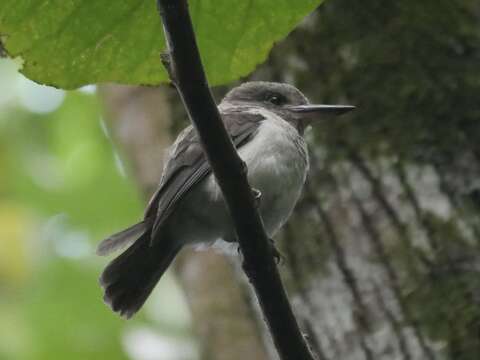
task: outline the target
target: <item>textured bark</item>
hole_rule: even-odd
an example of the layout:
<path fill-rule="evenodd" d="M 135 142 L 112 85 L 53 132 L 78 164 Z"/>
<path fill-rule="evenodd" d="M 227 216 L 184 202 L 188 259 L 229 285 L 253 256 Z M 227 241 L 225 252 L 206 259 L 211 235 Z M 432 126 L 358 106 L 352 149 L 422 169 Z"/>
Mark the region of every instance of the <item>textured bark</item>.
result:
<path fill-rule="evenodd" d="M 228 360 L 243 359 L 262 360 L 267 358 L 257 322 L 250 307 L 241 284 L 234 278 L 234 269 L 224 256 L 211 251 L 196 252 L 186 248 L 176 260 L 174 266 L 176 274 L 185 292 L 190 308 L 194 327 L 201 347 L 202 359 L 217 360 Z M 136 177 L 141 188 L 147 198 L 157 186 L 160 178 L 165 150 L 172 140 L 171 130 L 172 117 L 178 117 L 178 102 L 170 89 L 108 85 L 101 88 L 101 95 L 104 100 L 108 125 L 112 133 L 114 144 L 119 146 L 131 168 L 132 175 Z"/>
<path fill-rule="evenodd" d="M 295 300 L 295 311 L 322 359 L 476 359 L 480 356 L 479 253 L 478 179 L 480 175 L 478 144 L 480 127 L 474 99 L 480 90 L 480 83 L 470 81 L 479 76 L 472 64 L 480 57 L 479 5 L 468 1 L 415 2 L 389 3 L 373 0 L 357 3 L 344 0 L 328 1 L 285 41 L 274 49 L 268 63 L 259 69 L 253 78 L 292 82 L 307 93 L 314 102 L 351 103 L 359 108 L 351 117 L 334 123 L 326 121 L 309 134 L 311 165 L 307 188 L 286 230 L 279 236 L 287 259 L 283 273 L 290 281 L 289 292 Z"/>

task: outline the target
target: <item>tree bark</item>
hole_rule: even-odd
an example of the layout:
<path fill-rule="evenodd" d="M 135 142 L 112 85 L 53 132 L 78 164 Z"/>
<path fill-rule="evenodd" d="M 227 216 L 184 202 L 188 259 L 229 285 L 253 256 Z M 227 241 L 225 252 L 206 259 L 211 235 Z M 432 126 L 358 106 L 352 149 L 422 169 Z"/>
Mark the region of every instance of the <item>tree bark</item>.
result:
<path fill-rule="evenodd" d="M 406 1 L 402 5 L 371 0 L 355 4 L 345 0 L 337 0 L 326 3 L 285 41 L 274 49 L 267 64 L 258 69 L 252 78 L 291 82 L 307 93 L 314 102 L 351 103 L 357 106 L 357 111 L 347 118 L 332 122 L 326 121 L 309 133 L 311 169 L 304 195 L 280 238 L 287 257 L 283 275 L 290 280 L 290 293 L 296 304 L 295 310 L 318 353 L 325 359 L 475 359 L 480 356 L 479 318 L 479 232 L 478 199 L 480 168 L 477 137 L 480 133 L 474 98 L 480 89 L 480 85 L 469 82 L 478 72 L 470 65 L 480 55 L 479 6 L 466 1 L 434 3 Z M 465 37 L 461 28 L 469 30 L 470 37 Z M 453 48 L 470 50 L 457 52 Z"/>

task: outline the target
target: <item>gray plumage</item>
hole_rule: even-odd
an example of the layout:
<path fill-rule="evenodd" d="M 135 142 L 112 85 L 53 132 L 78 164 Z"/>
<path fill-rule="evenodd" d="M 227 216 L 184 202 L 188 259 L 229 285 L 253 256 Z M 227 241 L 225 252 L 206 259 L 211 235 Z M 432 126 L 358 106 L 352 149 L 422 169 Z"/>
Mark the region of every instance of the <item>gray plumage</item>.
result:
<path fill-rule="evenodd" d="M 115 311 L 126 317 L 132 316 L 143 304 L 152 290 L 179 250 L 186 244 L 214 242 L 219 239 L 229 242 L 236 241 L 235 233 L 220 190 L 211 171 L 195 130 L 190 126 L 181 132 L 170 149 L 159 187 L 148 204 L 143 221 L 103 241 L 97 249 L 101 256 L 130 245 L 127 250 L 108 265 L 100 278 L 100 282 L 105 291 L 104 299 Z M 310 120 L 310 114 L 324 108 L 331 112 L 333 107 L 310 106 L 304 95 L 294 87 L 286 84 L 259 82 L 250 82 L 233 89 L 220 104 L 219 109 L 228 132 L 241 158 L 247 163 L 249 184 L 262 193 L 259 210 L 268 234 L 271 238 L 289 217 L 300 194 L 308 169 L 307 148 L 302 135 Z"/>

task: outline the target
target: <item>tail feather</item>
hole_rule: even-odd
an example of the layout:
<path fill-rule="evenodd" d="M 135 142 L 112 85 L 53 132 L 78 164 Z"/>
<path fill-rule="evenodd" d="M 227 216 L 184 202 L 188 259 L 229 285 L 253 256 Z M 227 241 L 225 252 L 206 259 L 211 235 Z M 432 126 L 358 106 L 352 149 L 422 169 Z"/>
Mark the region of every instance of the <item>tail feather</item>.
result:
<path fill-rule="evenodd" d="M 100 278 L 100 283 L 104 290 L 104 301 L 111 307 L 113 311 L 117 312 L 124 317 L 129 318 L 135 314 L 142 306 L 163 274 L 167 269 L 180 249 L 180 246 L 168 241 L 162 241 L 167 239 L 163 239 L 150 247 L 150 232 L 146 231 L 139 239 L 124 252 L 110 263 L 105 269 Z"/>
<path fill-rule="evenodd" d="M 112 253 L 118 250 L 125 248 L 130 245 L 142 235 L 146 231 L 149 226 L 147 219 L 113 235 L 102 241 L 98 246 L 96 251 L 97 255 L 104 256 Z"/>

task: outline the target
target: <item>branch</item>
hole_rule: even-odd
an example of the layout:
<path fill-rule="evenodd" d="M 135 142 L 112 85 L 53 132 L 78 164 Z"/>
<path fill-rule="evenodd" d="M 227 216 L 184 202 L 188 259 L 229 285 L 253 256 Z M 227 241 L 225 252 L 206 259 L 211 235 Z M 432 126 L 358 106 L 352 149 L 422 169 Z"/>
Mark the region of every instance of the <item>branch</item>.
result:
<path fill-rule="evenodd" d="M 163 23 L 170 56 L 170 69 L 167 69 L 183 101 L 190 119 L 197 131 L 210 165 L 221 189 L 231 215 L 237 234 L 240 247 L 244 257 L 243 268 L 254 288 L 281 360 L 310 360 L 314 359 L 301 333 L 288 300 L 275 264 L 269 240 L 265 232 L 261 218 L 256 208 L 252 191 L 247 181 L 247 168 L 237 153 L 226 130 L 209 88 L 200 58 L 186 0 L 156 0 Z"/>
<path fill-rule="evenodd" d="M 0 58 L 8 57 L 7 56 L 7 54 L 5 49 L 0 39 Z"/>

